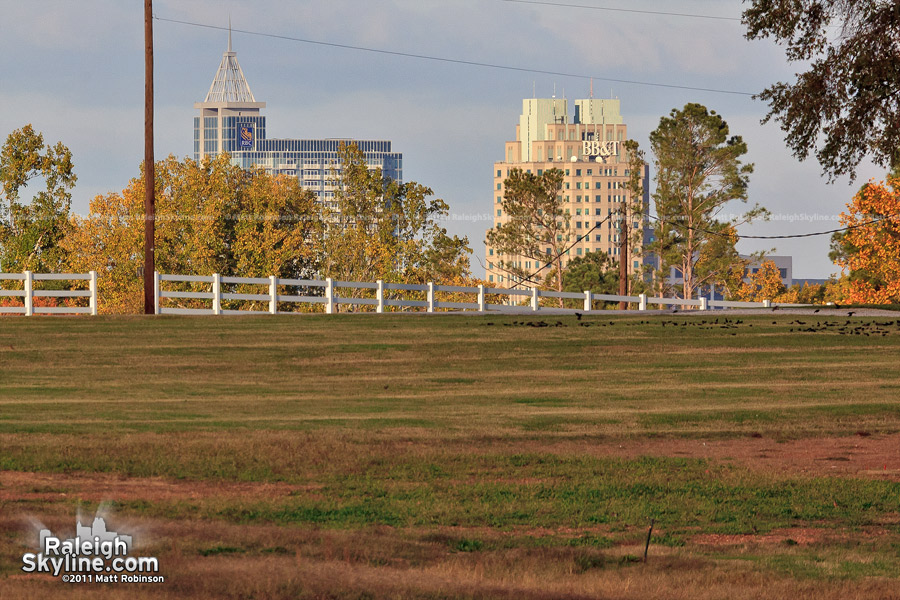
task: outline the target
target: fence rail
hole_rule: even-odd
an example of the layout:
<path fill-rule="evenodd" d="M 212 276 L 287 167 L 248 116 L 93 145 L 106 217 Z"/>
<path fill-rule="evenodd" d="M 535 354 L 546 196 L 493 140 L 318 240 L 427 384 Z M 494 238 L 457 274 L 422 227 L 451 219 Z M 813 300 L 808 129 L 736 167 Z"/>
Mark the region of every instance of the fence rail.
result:
<path fill-rule="evenodd" d="M 97 315 L 97 273 L 93 271 L 83 274 L 59 273 L 49 274 L 26 271 L 22 273 L 0 273 L 0 297 L 21 298 L 22 306 L 0 306 L 0 314 L 21 314 L 27 316 L 32 316 L 36 314 L 84 314 Z M 88 281 L 88 289 L 55 290 L 51 289 L 35 289 L 35 282 L 42 281 Z M 45 306 L 35 305 L 34 298 L 88 298 L 88 306 Z M 23 281 L 21 290 L 4 289 L 3 281 Z"/>
<path fill-rule="evenodd" d="M 375 313 L 383 313 L 387 307 L 408 308 L 423 308 L 430 313 L 440 310 L 467 310 L 504 312 L 523 308 L 517 305 L 488 302 L 488 296 L 506 298 L 511 302 L 528 301 L 530 309 L 535 312 L 551 308 L 555 311 L 574 312 L 592 311 L 596 302 L 624 302 L 636 304 L 640 311 L 648 310 L 648 306 L 683 306 L 704 311 L 713 308 L 756 308 L 809 306 L 800 304 L 774 303 L 768 300 L 761 302 L 746 302 L 650 297 L 646 295 L 630 296 L 598 294 L 587 291 L 582 293 L 545 291 L 536 289 L 513 289 L 484 287 L 447 286 L 432 284 L 405 284 L 387 283 L 381 280 L 374 282 L 358 282 L 327 279 L 323 280 L 260 278 L 223 277 L 218 274 L 210 276 L 186 276 L 155 273 L 155 314 L 276 314 L 287 311 L 279 311 L 279 304 L 323 304 L 327 315 L 337 312 L 339 306 L 375 306 Z M 267 310 L 223 310 L 222 301 L 253 301 L 267 304 Z M 563 309 L 541 306 L 541 298 L 576 300 L 583 302 L 581 309 Z M 165 299 L 207 300 L 211 303 L 209 308 L 165 306 Z M 164 289 L 167 282 L 187 284 L 209 284 L 209 291 L 187 291 Z M 253 286 L 259 288 L 257 293 L 233 293 L 223 291 L 222 284 Z M 361 290 L 374 292 L 374 297 L 359 298 L 339 295 L 339 290 Z M 386 292 L 411 292 L 425 295 L 425 300 L 386 296 Z M 469 302 L 466 298 L 438 300 L 437 293 L 473 296 Z M 283 287 L 304 288 L 306 292 L 294 295 L 278 292 Z"/>

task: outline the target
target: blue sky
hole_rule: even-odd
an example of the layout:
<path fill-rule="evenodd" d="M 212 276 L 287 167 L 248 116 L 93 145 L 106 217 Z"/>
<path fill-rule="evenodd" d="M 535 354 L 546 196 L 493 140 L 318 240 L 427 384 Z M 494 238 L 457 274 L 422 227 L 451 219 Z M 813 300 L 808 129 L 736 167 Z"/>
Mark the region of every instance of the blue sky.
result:
<path fill-rule="evenodd" d="M 748 235 L 779 235 L 837 228 L 835 218 L 864 180 L 883 177 L 883 170 L 864 164 L 857 181 L 826 184 L 815 161 L 798 162 L 786 149 L 777 124 L 759 125 L 767 106 L 746 96 L 607 82 L 603 77 L 756 93 L 777 80 L 787 80 L 803 65 L 787 65 L 779 48 L 770 42 L 746 42 L 740 22 L 537 5 L 499 0 L 155 0 L 154 11 L 158 17 L 227 27 L 229 15 L 235 29 L 283 36 L 595 77 L 594 96 L 619 98 L 629 133 L 646 149 L 660 117 L 688 102 L 699 102 L 722 114 L 734 133 L 746 139 L 755 168 L 750 185 L 750 200 L 769 208 L 775 219 L 740 229 Z M 404 156 L 404 177 L 429 186 L 451 206 L 450 232 L 469 236 L 475 275 L 482 275 L 484 231 L 490 226 L 493 162 L 502 159 L 505 140 L 514 138 L 522 97 L 560 95 L 573 99 L 589 96 L 588 79 L 484 68 L 349 50 L 235 32 L 234 49 L 257 100 L 266 102 L 268 137 L 344 137 L 390 139 Z M 72 210 L 84 214 L 93 195 L 122 190 L 138 172 L 143 152 L 143 3 L 117 0 L 0 0 L 3 22 L 0 41 L 0 135 L 31 122 L 50 142 L 61 141 L 73 150 L 78 179 Z M 228 40 L 225 31 L 155 20 L 156 100 L 156 156 L 192 154 L 193 103 L 204 99 Z M 794 256 L 794 277 L 825 277 L 837 270 L 827 258 L 828 236 L 788 241 L 740 242 L 739 251 L 771 250 Z M 735 0 L 567 0 L 568 4 L 739 17 L 743 5 Z"/>

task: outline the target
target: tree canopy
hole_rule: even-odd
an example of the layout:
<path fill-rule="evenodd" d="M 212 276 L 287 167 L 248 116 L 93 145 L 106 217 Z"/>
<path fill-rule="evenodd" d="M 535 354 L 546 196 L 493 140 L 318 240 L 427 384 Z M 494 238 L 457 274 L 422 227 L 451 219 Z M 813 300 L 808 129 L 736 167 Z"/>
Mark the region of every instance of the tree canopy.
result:
<path fill-rule="evenodd" d="M 402 184 L 382 177 L 380 171 L 367 169 L 363 154 L 348 146 L 333 206 L 324 205 L 294 177 L 268 175 L 264 170 L 245 170 L 231 163 L 229 155 L 198 161 L 170 157 L 156 164 L 156 262 L 159 272 L 192 275 L 220 275 L 259 278 L 274 275 L 282 279 L 307 279 L 329 277 L 346 280 L 416 283 L 432 280 L 438 283 L 461 284 L 469 274 L 467 239 L 449 235 L 435 221 L 449 209 L 442 200 L 429 198 L 431 190 L 414 182 Z M 60 245 L 71 271 L 98 270 L 101 311 L 117 313 L 139 312 L 142 305 L 142 282 L 137 272 L 143 261 L 143 174 L 121 192 L 97 196 L 91 202 L 89 216 L 71 218 L 71 229 Z"/>
<path fill-rule="evenodd" d="M 301 188 L 296 179 L 282 176 L 273 177 L 262 171 L 247 171 L 231 164 L 227 154 L 200 162 L 170 158 L 156 163 L 156 263 L 160 272 L 196 275 L 222 274 L 231 276 L 299 278 L 316 274 L 321 246 L 321 224 L 314 194 Z M 140 312 L 143 300 L 142 285 L 137 269 L 143 264 L 143 206 L 144 184 L 142 175 L 121 192 L 97 196 L 90 202 L 90 214 L 86 217 L 73 217 L 71 231 L 61 244 L 71 269 L 78 272 L 98 270 L 100 307 L 103 312 L 122 313 Z"/>
<path fill-rule="evenodd" d="M 900 303 L 900 176 L 895 173 L 887 177 L 887 182 L 865 184 L 848 205 L 848 210 L 841 214 L 841 225 L 849 228 L 833 238 L 831 255 L 837 264 L 847 271 L 849 276 L 849 301 L 864 303 Z"/>
<path fill-rule="evenodd" d="M 878 164 L 890 169 L 900 161 L 900 63 L 898 59 L 898 40 L 900 36 L 900 4 L 894 1 L 876 0 L 751 0 L 751 6 L 742 14 L 748 39 L 772 38 L 784 47 L 788 61 L 804 63 L 806 69 L 793 83 L 777 82 L 757 96 L 769 103 L 770 111 L 764 121 L 776 118 L 786 135 L 786 142 L 798 158 L 805 159 L 812 151 L 831 180 L 840 175 L 855 176 L 857 166 L 867 154 Z"/>
<path fill-rule="evenodd" d="M 513 168 L 504 182 L 504 194 L 501 205 L 503 213 L 508 217 L 507 221 L 499 224 L 487 232 L 487 241 L 502 257 L 498 266 L 520 279 L 526 279 L 533 274 L 518 263 L 517 258 L 525 257 L 539 263 L 550 263 L 552 267 L 545 279 L 547 286 L 553 285 L 560 292 L 563 287 L 563 254 L 569 243 L 570 231 L 570 216 L 562 210 L 563 201 L 560 195 L 564 173 L 559 169 L 548 169 L 538 176 L 518 168 Z"/>
<path fill-rule="evenodd" d="M 700 286 L 726 281 L 736 269 L 742 271 L 746 263 L 738 256 L 735 246 L 737 241 L 736 226 L 767 214 L 764 209 L 755 206 L 740 217 L 722 222 L 717 218 L 727 203 L 734 200 L 747 201 L 747 189 L 753 164 L 743 164 L 740 159 L 748 150 L 741 136 L 729 136 L 729 127 L 721 116 L 701 105 L 689 103 L 681 110 L 673 109 L 668 117 L 662 117 L 659 126 L 650 136 L 656 169 L 657 186 L 654 198 L 658 220 L 654 227 L 654 241 L 649 249 L 659 258 L 657 279 L 664 280 L 671 266 L 675 266 L 683 276 L 683 297 L 691 298 Z"/>
<path fill-rule="evenodd" d="M 381 169 L 368 169 L 364 154 L 353 144 L 340 148 L 341 166 L 333 172 L 335 193 L 333 201 L 324 207 L 325 236 L 321 271 L 323 275 L 343 280 L 374 281 L 378 279 L 395 282 L 416 283 L 429 281 L 458 282 L 470 276 L 467 239 L 449 235 L 438 223 L 438 219 L 448 214 L 449 207 L 442 199 L 434 198 L 432 189 L 414 182 L 400 183 L 384 176 Z"/>
<path fill-rule="evenodd" d="M 76 181 L 70 150 L 60 142 L 52 146 L 45 144 L 42 134 L 35 132 L 30 124 L 10 134 L 0 152 L 0 269 L 9 272 L 58 270 L 63 259 L 57 244 L 67 232 L 72 189 Z M 43 188 L 35 192 L 29 203 L 22 199 L 21 192 L 35 179 L 43 179 Z"/>

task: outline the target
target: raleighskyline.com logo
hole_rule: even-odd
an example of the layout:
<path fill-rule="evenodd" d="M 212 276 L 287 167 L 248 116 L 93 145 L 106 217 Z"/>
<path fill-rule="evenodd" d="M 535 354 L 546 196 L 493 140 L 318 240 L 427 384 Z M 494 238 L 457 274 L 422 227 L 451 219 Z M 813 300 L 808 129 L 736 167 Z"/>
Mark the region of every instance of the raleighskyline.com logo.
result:
<path fill-rule="evenodd" d="M 22 570 L 27 573 L 49 573 L 55 577 L 60 576 L 64 583 L 164 583 L 164 577 L 160 575 L 158 559 L 154 557 L 139 557 L 129 556 L 132 546 L 132 536 L 106 530 L 105 519 L 97 516 L 90 527 L 83 525 L 80 519 L 76 521 L 76 533 L 74 538 L 62 539 L 47 529 L 41 529 L 38 552 L 24 554 Z"/>

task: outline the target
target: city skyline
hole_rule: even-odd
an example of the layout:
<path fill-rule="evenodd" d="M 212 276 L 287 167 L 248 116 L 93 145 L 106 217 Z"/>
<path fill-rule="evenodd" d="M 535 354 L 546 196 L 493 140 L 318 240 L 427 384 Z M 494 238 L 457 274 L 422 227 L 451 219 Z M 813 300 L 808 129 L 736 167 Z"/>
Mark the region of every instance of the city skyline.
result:
<path fill-rule="evenodd" d="M 491 225 L 492 196 L 486 194 L 506 142 L 513 140 L 522 97 L 588 97 L 588 78 L 550 75 L 449 63 L 332 47 L 245 33 L 252 32 L 499 65 L 594 76 L 594 97 L 620 99 L 632 136 L 649 152 L 648 135 L 664 114 L 695 101 L 721 113 L 735 134 L 744 136 L 756 169 L 750 181 L 750 198 L 784 219 L 740 228 L 745 235 L 781 235 L 839 228 L 839 223 L 826 219 L 841 212 L 859 186 L 871 177 L 883 178 L 883 170 L 865 165 L 855 183 L 826 184 L 815 161 L 799 162 L 786 150 L 777 124 L 759 125 L 767 106 L 744 95 L 606 82 L 601 77 L 754 93 L 800 69 L 785 64 L 781 49 L 768 42 L 747 42 L 738 21 L 640 14 L 484 0 L 461 0 L 452 3 L 400 0 L 275 3 L 199 0 L 188 4 L 156 0 L 156 17 L 209 25 L 204 28 L 155 19 L 157 158 L 192 156 L 191 124 L 194 103 L 206 95 L 212 69 L 226 43 L 229 15 L 234 27 L 234 47 L 256 95 L 268 103 L 267 116 L 278 124 L 279 137 L 389 139 L 404 154 L 404 179 L 428 185 L 451 206 L 450 232 L 470 237 L 473 274 L 483 277 L 484 233 Z M 8 21 L 18 24 L 0 40 L 0 98 L 5 109 L 0 116 L 0 131 L 4 136 L 30 122 L 51 142 L 61 141 L 73 151 L 78 182 L 73 197 L 73 212 L 84 215 L 94 195 L 121 191 L 139 171 L 143 145 L 143 15 L 139 7 L 103 0 L 75 4 L 58 0 L 24 4 L 0 0 Z M 824 277 L 837 270 L 827 258 L 829 236 L 789 241 L 741 241 L 738 247 L 743 254 L 768 248 L 793 257 L 797 277 Z M 678 12 L 740 17 L 741 2 L 679 1 Z M 649 0 L 627 4 L 633 9 L 672 10 L 671 3 Z"/>

